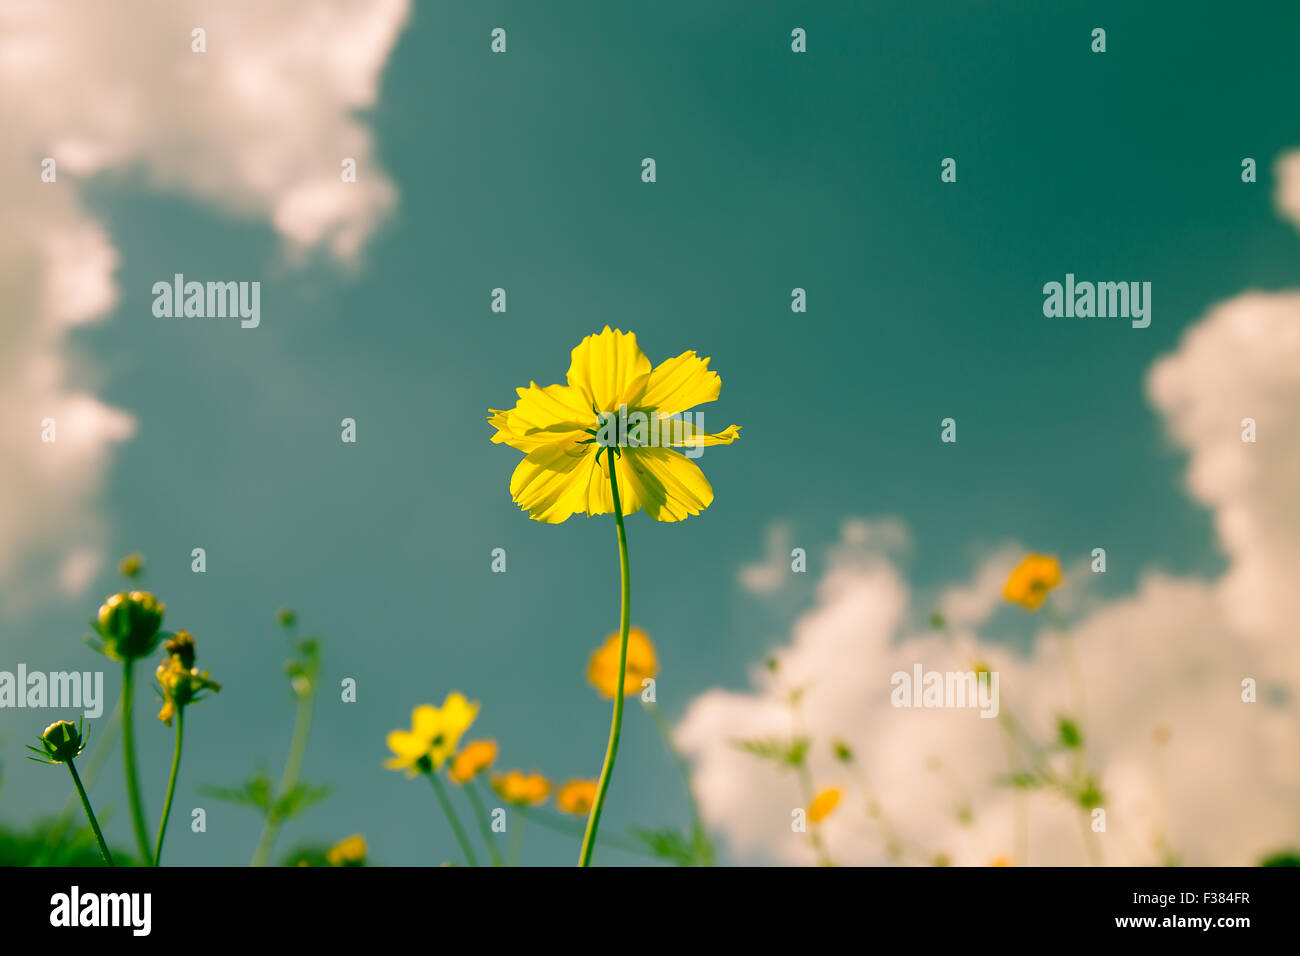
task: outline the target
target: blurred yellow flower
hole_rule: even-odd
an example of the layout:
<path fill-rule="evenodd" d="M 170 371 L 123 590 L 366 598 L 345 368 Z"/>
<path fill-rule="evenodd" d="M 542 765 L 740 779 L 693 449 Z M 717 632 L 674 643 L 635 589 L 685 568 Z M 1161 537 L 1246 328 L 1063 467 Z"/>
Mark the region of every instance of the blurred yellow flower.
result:
<path fill-rule="evenodd" d="M 368 850 L 367 844 L 363 836 L 357 834 L 348 837 L 339 842 L 327 852 L 326 859 L 330 866 L 357 866 L 364 865 Z"/>
<path fill-rule="evenodd" d="M 607 467 L 603 474 L 599 455 L 608 447 L 614 449 L 622 515 L 642 510 L 659 521 L 680 521 L 707 508 L 713 500 L 713 489 L 698 466 L 674 448 L 729 444 L 738 437 L 739 427 L 734 425 L 715 435 L 703 431 L 701 415 L 672 418 L 699 404 L 719 398 L 721 378 L 692 350 L 653 367 L 639 347 L 635 334 L 605 327 L 601 333 L 587 336 L 572 350 L 566 385 L 518 387 L 516 406 L 506 411 L 490 409 L 489 423 L 497 429 L 491 440 L 526 453 L 509 484 L 513 500 L 534 519 L 549 523 L 561 523 L 574 514 L 598 515 L 614 512 Z"/>
<path fill-rule="evenodd" d="M 835 809 L 841 800 L 841 792 L 838 788 L 832 787 L 824 789 L 817 794 L 808 809 L 808 820 L 813 823 L 819 823 L 826 819 Z"/>
<path fill-rule="evenodd" d="M 1028 611 L 1035 611 L 1041 607 L 1050 591 L 1061 583 L 1063 578 L 1057 557 L 1038 554 L 1030 554 L 1024 557 L 1008 578 L 1004 586 L 1003 595 L 1005 600 L 1018 604 Z"/>
<path fill-rule="evenodd" d="M 505 801 L 519 805 L 532 806 L 539 805 L 545 801 L 551 790 L 551 783 L 540 774 L 525 775 L 520 770 L 512 770 L 505 774 L 494 774 L 491 780 L 492 787 Z"/>
<path fill-rule="evenodd" d="M 567 813 L 579 816 L 586 816 L 590 811 L 596 797 L 597 785 L 597 780 L 569 780 L 557 793 L 556 802 L 559 809 Z"/>
<path fill-rule="evenodd" d="M 629 629 L 626 667 L 623 688 L 624 696 L 641 691 L 643 679 L 653 677 L 657 674 L 657 659 L 654 647 L 646 633 L 639 628 L 633 627 Z M 605 697 L 611 699 L 615 696 L 620 652 L 620 632 L 614 632 L 608 636 L 604 644 L 593 653 L 590 659 L 587 674 L 589 682 Z"/>
<path fill-rule="evenodd" d="M 210 671 L 200 671 L 194 666 L 196 653 L 194 639 L 187 631 L 181 630 L 165 643 L 164 648 L 168 655 L 167 659 L 156 668 L 155 677 L 162 691 L 164 700 L 163 706 L 157 716 L 168 727 L 179 710 L 203 698 L 198 695 L 206 689 L 217 693 L 221 689 L 220 685 L 209 677 Z"/>
<path fill-rule="evenodd" d="M 469 742 L 454 758 L 448 776 L 455 784 L 462 785 L 470 781 L 494 762 L 498 754 L 498 745 L 493 739 Z"/>
<path fill-rule="evenodd" d="M 394 755 L 385 761 L 385 768 L 396 770 L 406 769 L 410 777 L 420 772 L 439 769 L 455 751 L 461 737 L 476 717 L 480 706 L 478 702 L 470 703 L 460 692 L 451 692 L 440 709 L 427 704 L 414 708 L 412 715 L 412 730 L 392 730 L 387 737 L 387 745 Z"/>
<path fill-rule="evenodd" d="M 1010 859 L 1005 855 L 999 855 L 989 862 L 989 867 L 1009 867 L 1013 865 Z"/>

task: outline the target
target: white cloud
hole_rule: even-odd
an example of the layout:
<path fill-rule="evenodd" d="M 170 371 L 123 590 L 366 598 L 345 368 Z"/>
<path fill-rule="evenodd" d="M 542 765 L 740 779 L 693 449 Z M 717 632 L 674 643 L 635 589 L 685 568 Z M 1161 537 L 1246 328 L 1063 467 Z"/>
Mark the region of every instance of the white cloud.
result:
<path fill-rule="evenodd" d="M 772 522 L 765 531 L 765 555 L 763 560 L 741 567 L 738 573 L 738 581 L 748 591 L 755 594 L 771 594 L 780 590 L 787 581 L 791 570 L 791 528 L 786 522 Z"/>
<path fill-rule="evenodd" d="M 1120 601 L 1084 600 L 1072 633 L 1085 689 L 1081 704 L 1090 760 L 1100 774 L 1108 832 L 1091 838 L 1108 863 L 1159 864 L 1166 846 L 1187 864 L 1247 864 L 1300 838 L 1293 807 L 1300 801 L 1299 736 L 1295 698 L 1300 662 L 1293 635 L 1300 602 L 1294 582 L 1300 551 L 1300 294 L 1244 294 L 1212 310 L 1149 375 L 1150 398 L 1189 457 L 1188 482 L 1192 495 L 1211 508 L 1230 567 L 1216 581 L 1145 575 L 1132 595 Z M 806 837 L 791 831 L 791 810 L 805 803 L 795 777 L 736 749 L 734 741 L 793 733 L 788 689 L 805 685 L 801 719 L 813 742 L 811 770 L 818 785 L 841 785 L 846 801 L 825 823 L 825 837 L 839 863 L 885 862 L 891 834 L 903 844 L 905 862 L 924 862 L 941 853 L 958 864 L 984 864 L 1002 854 L 1035 864 L 1088 863 L 1079 809 L 1046 792 L 1031 792 L 1019 814 L 1016 794 L 995 779 L 1009 770 L 1006 730 L 972 710 L 917 710 L 890 706 L 890 677 L 897 670 L 968 670 L 976 655 L 1000 674 L 1001 706 L 1040 740 L 1051 741 L 1057 716 L 1081 709 L 1061 647 L 1047 630 L 1024 659 L 975 634 L 997 606 L 1010 555 L 1004 550 L 989 556 L 969 582 L 946 589 L 940 603 L 951 620 L 955 641 L 909 632 L 907 622 L 924 614 L 868 524 L 853 522 L 824 575 L 814 607 L 797 621 L 775 676 L 755 668 L 751 693 L 709 691 L 693 702 L 675 734 L 692 760 L 703 813 L 740 856 L 784 862 L 812 862 Z M 857 754 L 853 769 L 834 761 L 830 742 L 847 741 Z M 1250 676 L 1262 686 L 1260 703 L 1241 702 L 1241 681 Z M 1243 417 L 1258 421 L 1258 443 L 1241 442 Z M 1086 564 L 1071 572 L 1075 592 L 1088 589 Z M 1152 736 L 1159 727 L 1172 733 L 1164 746 Z M 958 820 L 961 806 L 973 814 L 972 826 Z M 877 819 L 866 811 L 873 799 L 884 813 Z"/>
<path fill-rule="evenodd" d="M 394 201 L 395 191 L 374 159 L 371 135 L 354 113 L 374 104 L 383 67 L 408 13 L 409 0 L 352 0 L 338 3 L 282 2 L 58 4 L 35 0 L 13 0 L 0 9 L 0 115 L 6 116 L 0 174 L 6 186 L 0 234 L 0 291 L 7 304 L 0 325 L 7 346 L 0 354 L 0 461 L 0 583 L 17 584 L 21 565 L 58 567 L 65 587 L 81 579 L 90 565 L 87 550 L 103 529 L 94 504 L 112 447 L 132 435 L 137 423 L 89 394 L 94 383 L 68 356 L 68 329 L 102 319 L 118 300 L 113 275 L 120 257 L 110 237 L 82 206 L 81 188 L 91 174 L 140 168 L 157 187 L 203 198 L 224 211 L 267 219 L 295 254 L 319 247 L 350 263 Z M 338 173 L 344 156 L 357 160 L 358 182 L 343 184 Z M 41 182 L 41 163 L 47 156 L 57 162 L 57 182 Z M 191 52 L 191 29 L 206 29 L 207 53 Z M 41 421 L 55 418 L 57 442 L 41 443 Z"/>

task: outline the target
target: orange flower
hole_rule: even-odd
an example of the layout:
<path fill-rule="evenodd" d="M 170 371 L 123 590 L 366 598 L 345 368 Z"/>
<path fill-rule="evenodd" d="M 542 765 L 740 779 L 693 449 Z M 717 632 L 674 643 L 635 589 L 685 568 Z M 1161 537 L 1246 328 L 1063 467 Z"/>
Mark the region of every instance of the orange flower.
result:
<path fill-rule="evenodd" d="M 642 681 L 657 674 L 657 660 L 654 647 L 646 633 L 639 628 L 633 627 L 629 629 L 626 667 L 623 690 L 624 696 L 639 692 L 642 688 Z M 608 636 L 604 644 L 591 655 L 587 676 L 589 681 L 604 697 L 614 699 L 620 652 L 620 633 L 614 632 Z"/>
<path fill-rule="evenodd" d="M 494 762 L 498 754 L 498 745 L 494 740 L 471 741 L 454 757 L 449 773 L 449 778 L 458 785 L 462 785 L 470 781 Z"/>
<path fill-rule="evenodd" d="M 520 770 L 512 770 L 505 774 L 497 774 L 492 777 L 491 784 L 494 790 L 506 801 L 514 804 L 526 806 L 537 806 L 545 801 L 551 790 L 551 783 L 540 774 L 525 775 Z"/>
<path fill-rule="evenodd" d="M 1003 593 L 1004 600 L 1021 605 L 1026 611 L 1036 611 L 1041 607 L 1050 591 L 1062 583 L 1063 577 L 1057 557 L 1032 553 L 1024 557 L 1008 578 L 1004 586 Z"/>
<path fill-rule="evenodd" d="M 590 811 L 596 797 L 597 785 L 597 780 L 569 780 L 559 791 L 556 798 L 557 805 L 561 811 L 578 816 L 586 816 Z"/>
<path fill-rule="evenodd" d="M 838 788 L 832 787 L 823 790 L 817 794 L 808 809 L 808 820 L 813 823 L 820 823 L 834 811 L 841 799 L 841 792 Z"/>

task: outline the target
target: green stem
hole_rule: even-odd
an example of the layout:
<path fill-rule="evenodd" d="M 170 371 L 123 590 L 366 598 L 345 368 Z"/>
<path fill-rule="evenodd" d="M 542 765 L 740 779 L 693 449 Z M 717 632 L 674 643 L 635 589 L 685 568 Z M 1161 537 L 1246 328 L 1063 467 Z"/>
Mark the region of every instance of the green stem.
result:
<path fill-rule="evenodd" d="M 692 836 L 696 849 L 700 851 L 702 864 L 713 866 L 714 850 L 704 825 L 692 787 L 689 763 L 676 747 L 672 739 L 671 728 L 656 703 L 646 702 L 642 705 L 652 718 L 669 752 L 681 772 L 692 821 Z"/>
<path fill-rule="evenodd" d="M 589 867 L 608 788 L 611 780 L 620 740 L 625 697 L 624 692 L 630 619 L 630 574 L 626 536 L 615 468 L 615 453 L 611 448 L 606 448 L 610 481 L 619 548 L 621 580 L 620 656 L 609 740 L 595 799 L 589 817 L 581 851 L 579 867 Z"/>
<path fill-rule="evenodd" d="M 446 792 L 445 788 L 439 778 L 436 771 L 429 770 L 426 774 L 431 783 L 443 811 L 448 820 L 462 851 L 470 867 L 477 867 L 478 864 L 473 852 L 472 847 Z"/>
<path fill-rule="evenodd" d="M 142 865 L 147 865 L 152 858 L 149 848 L 149 838 L 137 772 L 134 742 L 133 713 L 134 658 L 124 661 L 122 725 L 123 747 L 126 782 L 136 841 Z"/>
<path fill-rule="evenodd" d="M 471 781 L 463 788 L 467 794 L 483 840 L 493 861 L 493 866 L 498 867 L 502 866 L 503 862 L 490 826 L 486 810 L 481 797 Z"/>
<path fill-rule="evenodd" d="M 251 866 L 266 866 L 284 818 L 275 808 L 296 787 L 305 757 L 312 716 L 313 702 L 316 689 L 314 679 L 310 688 L 300 697 L 290 751 L 276 795 L 275 802 L 268 813 Z"/>
<path fill-rule="evenodd" d="M 178 707 L 176 713 L 176 733 L 173 758 L 163 811 L 158 832 L 153 861 L 155 867 L 160 866 L 161 853 L 174 795 L 182 751 L 184 707 Z"/>
<path fill-rule="evenodd" d="M 67 764 L 89 822 L 96 838 L 101 853 L 108 866 L 114 867 L 115 865 L 91 806 L 73 761 L 69 760 Z"/>
<path fill-rule="evenodd" d="M 109 718 L 105 729 L 100 732 L 99 743 L 84 775 L 86 786 L 93 786 L 111 752 L 114 738 L 120 729 L 122 705 L 122 700 L 120 696 Z M 47 832 L 46 839 L 31 866 L 46 866 L 53 850 L 61 843 L 71 822 L 77 802 L 74 795 L 69 795 L 59 814 Z"/>

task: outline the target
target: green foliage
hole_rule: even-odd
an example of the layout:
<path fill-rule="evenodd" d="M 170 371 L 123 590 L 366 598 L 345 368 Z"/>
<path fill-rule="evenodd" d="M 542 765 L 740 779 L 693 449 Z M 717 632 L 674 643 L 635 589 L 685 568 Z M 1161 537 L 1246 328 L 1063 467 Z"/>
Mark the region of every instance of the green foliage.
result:
<path fill-rule="evenodd" d="M 292 819 L 328 796 L 332 789 L 328 786 L 313 786 L 304 781 L 298 782 L 283 796 L 277 800 L 272 797 L 274 786 L 267 771 L 259 771 L 236 787 L 200 786 L 200 792 L 217 800 L 257 810 L 265 817 L 286 820 Z"/>
<path fill-rule="evenodd" d="M 780 766 L 788 768 L 797 768 L 803 765 L 810 747 L 810 741 L 805 737 L 796 737 L 787 741 L 775 738 L 733 741 L 733 746 L 762 759 L 772 760 Z"/>
<path fill-rule="evenodd" d="M 52 818 L 38 821 L 25 831 L 12 829 L 0 823 L 0 867 L 17 866 L 45 866 L 102 867 L 105 863 L 98 849 L 92 832 L 87 828 L 72 830 Z M 136 865 L 130 853 L 115 846 L 111 851 L 119 867 Z"/>
<path fill-rule="evenodd" d="M 1300 851 L 1289 849 L 1279 851 L 1262 860 L 1259 865 L 1263 867 L 1283 867 L 1300 866 Z"/>
<path fill-rule="evenodd" d="M 693 838 L 673 828 L 656 830 L 634 826 L 629 832 L 657 857 L 679 866 L 711 865 L 711 850 L 698 834 Z"/>

